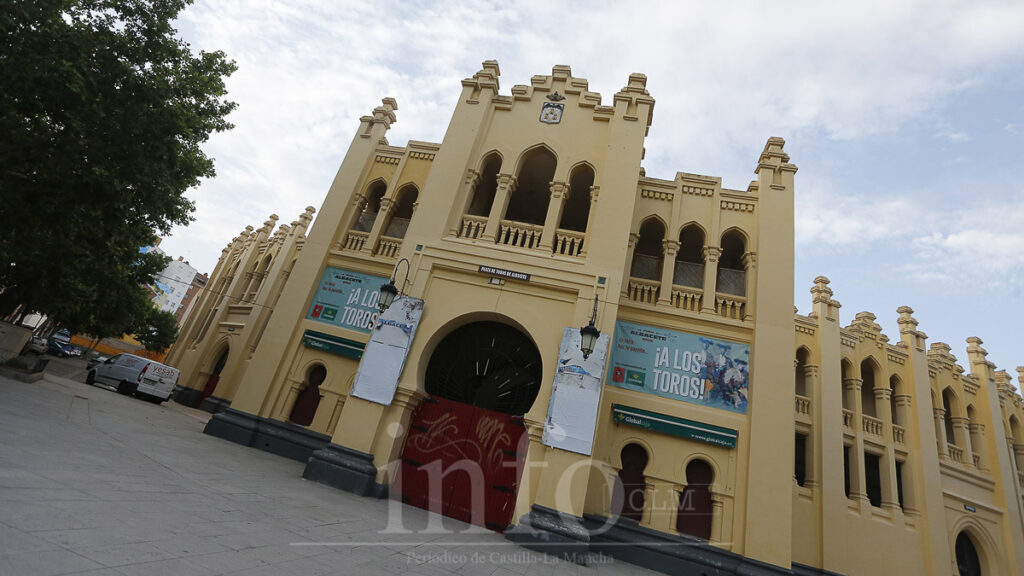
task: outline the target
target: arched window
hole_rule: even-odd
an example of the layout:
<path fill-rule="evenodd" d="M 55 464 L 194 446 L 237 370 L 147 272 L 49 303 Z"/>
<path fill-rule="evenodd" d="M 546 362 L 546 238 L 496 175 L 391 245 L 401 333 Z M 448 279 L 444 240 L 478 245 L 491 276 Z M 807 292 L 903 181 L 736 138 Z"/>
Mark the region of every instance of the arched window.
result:
<path fill-rule="evenodd" d="M 945 412 L 944 421 L 947 444 L 956 446 L 953 424 L 952 420 L 953 416 L 953 409 L 956 405 L 956 401 L 955 396 L 951 389 L 947 387 L 942 393 L 943 405 Z"/>
<path fill-rule="evenodd" d="M 309 426 L 312 422 L 317 410 L 321 397 L 319 388 L 326 376 L 326 368 L 318 363 L 307 372 L 304 386 L 297 397 L 289 418 L 291 422 L 304 426 Z"/>
<path fill-rule="evenodd" d="M 673 284 L 697 288 L 703 288 L 705 235 L 703 230 L 694 223 L 685 227 L 680 231 L 679 238 L 680 246 L 676 256 L 673 278 Z"/>
<path fill-rule="evenodd" d="M 902 383 L 900 379 L 897 375 L 891 375 L 889 381 L 889 386 L 891 391 L 890 396 L 890 406 L 892 421 L 893 425 L 900 425 L 900 419 L 898 411 L 897 396 L 902 395 L 903 391 Z"/>
<path fill-rule="evenodd" d="M 272 263 L 273 258 L 273 254 L 267 254 L 265 258 L 255 267 L 249 286 L 248 292 L 244 300 L 248 302 L 254 301 L 260 290 Z"/>
<path fill-rule="evenodd" d="M 408 184 L 400 189 L 396 197 L 396 206 L 383 235 L 389 237 L 400 239 L 404 238 L 414 211 L 414 206 L 418 197 L 418 190 L 414 185 Z"/>
<path fill-rule="evenodd" d="M 720 293 L 741 296 L 745 296 L 745 269 L 743 263 L 743 257 L 746 251 L 745 240 L 741 233 L 735 230 L 730 230 L 721 239 L 721 253 L 717 275 L 716 290 Z"/>
<path fill-rule="evenodd" d="M 644 471 L 648 462 L 648 455 L 646 450 L 637 443 L 629 443 L 621 451 L 622 468 L 618 475 L 617 488 L 613 494 L 613 501 L 612 510 L 619 513 L 620 517 L 627 518 L 639 522 L 641 521 L 645 502 L 645 482 Z M 621 502 L 617 502 L 618 498 L 622 498 Z"/>
<path fill-rule="evenodd" d="M 386 184 L 382 181 L 377 181 L 371 187 L 361 208 L 361 212 L 358 216 L 354 229 L 363 232 L 370 232 L 372 229 L 381 205 L 381 200 L 386 192 Z"/>
<path fill-rule="evenodd" d="M 468 214 L 487 217 L 491 210 L 496 193 L 498 184 L 497 180 L 502 161 L 501 155 L 493 153 L 486 157 L 483 163 L 479 182 L 476 184 L 468 210 Z"/>
<path fill-rule="evenodd" d="M 801 396 L 809 396 L 806 380 L 806 369 L 808 352 L 806 348 L 802 347 L 798 349 L 796 357 L 795 380 L 795 394 Z"/>
<path fill-rule="evenodd" d="M 876 369 L 877 365 L 870 359 L 865 359 L 861 364 L 861 376 L 862 380 L 861 389 L 862 413 L 868 416 L 877 417 L 877 412 L 874 392 L 876 380 Z"/>
<path fill-rule="evenodd" d="M 665 234 L 665 226 L 656 218 L 650 218 L 641 224 L 638 241 L 635 247 L 630 273 L 631 277 L 652 280 L 660 280 L 663 256 L 663 242 Z"/>
<path fill-rule="evenodd" d="M 1024 435 L 1022 435 L 1022 429 L 1016 415 L 1011 415 L 1009 419 L 1009 433 L 1013 440 L 1014 448 L 1013 452 L 1016 463 L 1016 468 L 1019 472 L 1024 473 L 1024 458 L 1022 458 L 1018 455 L 1024 442 Z"/>
<path fill-rule="evenodd" d="M 538 147 L 527 153 L 517 176 L 517 185 L 510 198 L 505 217 L 508 220 L 539 225 L 543 225 L 548 209 L 550 193 L 550 185 L 553 179 L 557 163 L 556 159 L 552 152 L 544 147 Z"/>
<path fill-rule="evenodd" d="M 687 485 L 680 496 L 676 528 L 678 532 L 686 534 L 707 540 L 711 538 L 711 530 L 713 507 L 710 487 L 714 479 L 714 472 L 710 465 L 703 460 L 694 459 L 686 467 L 686 477 Z"/>
<path fill-rule="evenodd" d="M 562 213 L 558 228 L 573 231 L 586 232 L 591 202 L 591 190 L 595 177 L 593 170 L 588 165 L 584 164 L 574 169 L 570 178 L 570 192 Z"/>
<path fill-rule="evenodd" d="M 848 360 L 844 359 L 841 362 L 841 376 L 843 388 L 842 399 L 842 408 L 845 410 L 851 410 L 849 395 L 846 389 L 846 381 L 852 377 L 852 365 Z"/>

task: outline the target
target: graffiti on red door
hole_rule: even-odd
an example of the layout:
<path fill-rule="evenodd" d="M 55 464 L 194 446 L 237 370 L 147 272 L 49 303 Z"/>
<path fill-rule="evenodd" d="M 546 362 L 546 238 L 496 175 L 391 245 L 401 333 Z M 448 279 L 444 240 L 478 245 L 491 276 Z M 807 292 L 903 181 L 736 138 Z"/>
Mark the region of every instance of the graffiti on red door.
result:
<path fill-rule="evenodd" d="M 519 442 L 524 439 L 525 428 L 521 418 L 444 399 L 428 397 L 421 404 L 413 416 L 402 457 L 402 463 L 393 488 L 404 502 L 494 530 L 504 530 L 511 522 L 525 449 Z"/>

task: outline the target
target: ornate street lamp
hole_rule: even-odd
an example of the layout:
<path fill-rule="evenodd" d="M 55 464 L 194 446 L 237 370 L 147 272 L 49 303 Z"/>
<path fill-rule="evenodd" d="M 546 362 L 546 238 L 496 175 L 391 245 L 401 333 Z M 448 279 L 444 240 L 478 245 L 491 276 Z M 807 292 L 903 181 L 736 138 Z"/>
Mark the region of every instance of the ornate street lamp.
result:
<path fill-rule="evenodd" d="M 406 268 L 404 280 L 402 286 L 403 292 L 408 280 L 408 276 L 410 264 L 406 258 L 401 258 L 396 265 L 391 278 L 389 282 L 381 285 L 378 306 L 381 313 L 389 308 L 396 296 L 401 293 L 395 284 L 398 268 L 402 262 L 406 262 Z"/>
<path fill-rule="evenodd" d="M 595 295 L 593 313 L 588 325 L 580 329 L 581 341 L 581 350 L 585 359 L 587 359 L 593 351 L 597 341 L 601 334 L 595 325 L 597 315 L 598 297 L 599 296 Z"/>

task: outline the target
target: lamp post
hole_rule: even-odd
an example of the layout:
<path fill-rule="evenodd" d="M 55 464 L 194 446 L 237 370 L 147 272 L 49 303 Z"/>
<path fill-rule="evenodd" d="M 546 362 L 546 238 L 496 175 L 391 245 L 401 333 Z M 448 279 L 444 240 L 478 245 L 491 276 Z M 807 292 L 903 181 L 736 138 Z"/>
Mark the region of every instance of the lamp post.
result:
<path fill-rule="evenodd" d="M 396 296 L 403 292 L 408 280 L 408 276 L 410 264 L 407 259 L 403 258 L 397 262 L 391 278 L 389 282 L 381 285 L 378 306 L 381 313 L 389 308 Z M 396 287 L 395 282 L 397 275 L 398 268 L 403 261 L 406 265 L 406 269 L 401 291 Z"/>
<path fill-rule="evenodd" d="M 592 316 L 588 325 L 580 328 L 581 342 L 581 349 L 584 359 L 587 359 L 593 351 L 597 341 L 600 336 L 600 332 L 595 325 L 597 314 L 598 300 L 598 296 L 595 294 Z"/>

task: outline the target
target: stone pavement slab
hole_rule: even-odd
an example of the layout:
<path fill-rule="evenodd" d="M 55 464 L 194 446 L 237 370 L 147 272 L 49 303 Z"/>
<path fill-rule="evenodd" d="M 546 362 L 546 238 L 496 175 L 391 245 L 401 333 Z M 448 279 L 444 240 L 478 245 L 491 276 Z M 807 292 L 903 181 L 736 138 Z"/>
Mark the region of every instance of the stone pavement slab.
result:
<path fill-rule="evenodd" d="M 150 575 L 329 575 L 514 576 L 554 574 L 651 574 L 645 570 L 618 561 L 584 567 L 525 550 L 499 535 L 392 501 L 363 498 L 301 479 L 303 464 L 201 434 L 210 415 L 172 403 L 156 405 L 50 373 L 44 380 L 29 384 L 0 377 L 0 553 L 0 575 L 46 575 L 71 574 L 101 576 Z M 65 361 L 60 373 L 80 377 L 85 371 Z M 387 521 L 400 517 L 402 531 Z"/>

